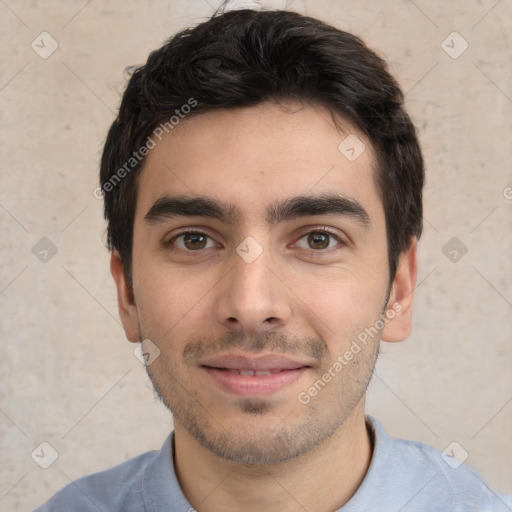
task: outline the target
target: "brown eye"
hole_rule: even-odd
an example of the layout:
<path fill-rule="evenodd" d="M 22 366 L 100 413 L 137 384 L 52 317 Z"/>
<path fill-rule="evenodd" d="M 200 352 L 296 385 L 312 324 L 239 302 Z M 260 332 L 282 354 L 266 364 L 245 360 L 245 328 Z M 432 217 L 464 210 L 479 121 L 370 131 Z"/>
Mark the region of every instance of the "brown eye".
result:
<path fill-rule="evenodd" d="M 319 252 L 336 246 L 337 245 L 344 245 L 342 239 L 338 236 L 334 234 L 324 230 L 315 230 L 317 231 L 312 231 L 303 236 L 297 243 L 297 247 L 298 246 L 305 249 L 311 249 Z M 301 242 L 304 240 L 306 242 Z"/>
<path fill-rule="evenodd" d="M 183 240 L 185 247 L 191 250 L 195 250 L 202 249 L 206 246 L 207 237 L 205 235 L 194 233 L 185 234 Z"/>
<path fill-rule="evenodd" d="M 188 231 L 190 232 L 184 232 L 172 238 L 169 242 L 170 245 L 176 245 L 180 249 L 187 251 L 199 251 L 206 248 L 214 247 L 215 243 L 209 236 L 204 233 L 200 232 Z"/>
<path fill-rule="evenodd" d="M 317 232 L 313 232 L 308 235 L 308 245 L 313 249 L 323 249 L 328 248 L 330 235 L 323 233 Z"/>

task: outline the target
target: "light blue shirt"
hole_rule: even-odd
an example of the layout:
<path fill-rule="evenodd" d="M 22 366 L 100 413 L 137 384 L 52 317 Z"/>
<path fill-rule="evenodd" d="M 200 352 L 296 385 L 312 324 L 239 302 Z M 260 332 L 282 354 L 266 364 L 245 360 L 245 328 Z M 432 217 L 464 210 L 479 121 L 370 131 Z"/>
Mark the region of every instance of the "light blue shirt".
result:
<path fill-rule="evenodd" d="M 354 495 L 338 512 L 512 512 L 512 497 L 493 492 L 478 474 L 464 464 L 454 469 L 437 450 L 427 445 L 415 442 L 390 438 L 376 419 L 367 415 L 367 423 L 374 438 L 374 451 L 368 471 L 362 483 Z M 171 433 L 159 451 L 147 452 L 111 469 L 81 478 L 68 485 L 34 512 L 193 512 L 179 485 L 173 466 L 173 433 Z"/>

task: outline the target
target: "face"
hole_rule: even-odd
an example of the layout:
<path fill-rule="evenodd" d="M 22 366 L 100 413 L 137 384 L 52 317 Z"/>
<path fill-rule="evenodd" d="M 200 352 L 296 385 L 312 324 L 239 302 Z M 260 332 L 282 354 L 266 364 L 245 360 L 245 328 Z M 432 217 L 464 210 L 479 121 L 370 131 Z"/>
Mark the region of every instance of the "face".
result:
<path fill-rule="evenodd" d="M 265 103 L 256 107 L 210 112 L 185 120 L 151 150 L 139 179 L 133 243 L 133 303 L 128 302 L 123 274 L 114 254 L 113 272 L 118 288 L 122 321 L 130 341 L 147 340 L 161 352 L 146 368 L 159 395 L 173 413 L 176 433 L 185 432 L 215 454 L 230 460 L 252 464 L 278 463 L 307 452 L 333 435 L 351 415 L 362 411 L 365 391 L 374 367 L 383 322 L 376 322 L 388 306 L 389 278 L 384 211 L 374 181 L 374 163 L 370 143 L 347 122 L 336 129 L 329 112 L 318 106 L 280 106 Z M 349 159 L 337 148 L 349 134 L 356 135 L 367 147 L 357 159 Z M 356 338 L 369 328 L 379 331 L 361 344 Z M 396 295 L 394 289 L 388 307 Z M 398 315 L 390 323 L 399 323 Z"/>

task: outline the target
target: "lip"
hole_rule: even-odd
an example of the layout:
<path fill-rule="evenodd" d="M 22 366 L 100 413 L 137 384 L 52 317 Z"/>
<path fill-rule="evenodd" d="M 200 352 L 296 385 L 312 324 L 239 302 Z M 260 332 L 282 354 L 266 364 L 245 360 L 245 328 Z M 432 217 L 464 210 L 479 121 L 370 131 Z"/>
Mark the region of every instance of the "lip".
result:
<path fill-rule="evenodd" d="M 255 396 L 267 396 L 275 393 L 296 382 L 310 367 L 307 363 L 288 358 L 278 354 L 269 354 L 262 356 L 252 356 L 237 354 L 226 354 L 205 359 L 200 362 L 200 368 L 206 372 L 219 387 L 228 393 L 246 397 Z M 235 370 L 262 372 L 254 375 L 242 375 Z M 269 375 L 265 372 L 270 370 Z"/>
<path fill-rule="evenodd" d="M 277 354 L 269 354 L 261 356 L 254 356 L 239 354 L 225 354 L 205 359 L 198 363 L 202 366 L 207 366 L 213 368 L 247 370 L 253 370 L 255 371 L 273 369 L 284 370 L 289 370 L 301 368 L 310 365 L 306 362 L 291 359 L 285 356 Z"/>

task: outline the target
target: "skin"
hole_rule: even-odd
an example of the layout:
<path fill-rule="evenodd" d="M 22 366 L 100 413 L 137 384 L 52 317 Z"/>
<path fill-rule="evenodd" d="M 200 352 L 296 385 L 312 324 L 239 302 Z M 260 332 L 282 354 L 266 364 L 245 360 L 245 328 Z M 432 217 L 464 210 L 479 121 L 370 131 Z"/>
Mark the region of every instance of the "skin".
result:
<path fill-rule="evenodd" d="M 139 179 L 133 243 L 133 300 L 118 253 L 112 252 L 111 269 L 117 288 L 120 315 L 129 341 L 151 340 L 161 353 L 146 369 L 158 393 L 173 413 L 175 429 L 175 469 L 183 491 L 193 507 L 202 512 L 231 510 L 260 511 L 333 511 L 347 502 L 361 484 L 371 459 L 372 445 L 364 420 L 365 393 L 375 365 L 380 339 L 391 342 L 404 340 L 411 330 L 412 294 L 416 279 L 416 240 L 400 258 L 397 273 L 389 287 L 385 216 L 374 180 L 375 164 L 369 141 L 346 121 L 339 120 L 337 129 L 329 112 L 317 105 L 267 103 L 253 107 L 209 112 L 184 120 L 150 152 Z M 297 381 L 266 397 L 239 397 L 220 388 L 200 365 L 200 358 L 227 352 L 259 355 L 273 353 L 288 355 L 310 366 Z M 317 196 L 321 194 L 340 194 L 360 204 L 369 217 L 366 227 L 351 215 L 325 214 L 293 218 L 269 225 L 266 218 L 267 206 L 294 196 Z M 238 207 L 241 215 L 235 223 L 202 217 L 177 217 L 148 222 L 144 217 L 154 203 L 164 195 L 206 196 Z M 374 325 L 380 314 L 397 302 L 401 308 L 377 335 L 307 404 L 299 403 L 298 394 L 310 388 L 350 346 L 359 333 Z M 356 134 L 367 148 L 355 161 L 349 161 L 337 148 L 349 133 Z M 248 237 L 255 239 L 263 252 L 249 264 L 235 250 Z M 201 231 L 210 238 L 176 237 L 190 227 Z M 327 228 L 336 236 L 332 237 L 317 234 Z"/>

